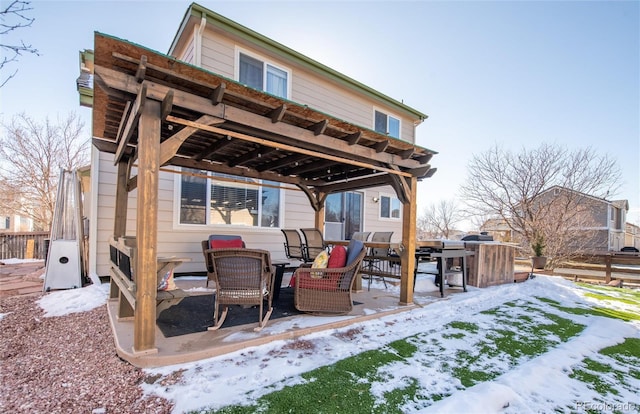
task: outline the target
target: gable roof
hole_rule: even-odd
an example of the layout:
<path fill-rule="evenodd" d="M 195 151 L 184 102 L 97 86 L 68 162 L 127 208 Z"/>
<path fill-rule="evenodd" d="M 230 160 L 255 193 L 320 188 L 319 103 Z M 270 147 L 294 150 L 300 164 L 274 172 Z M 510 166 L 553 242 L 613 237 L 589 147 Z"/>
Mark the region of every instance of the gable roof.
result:
<path fill-rule="evenodd" d="M 201 21 L 204 16 L 207 23 L 225 32 L 239 37 L 288 61 L 293 62 L 323 77 L 331 80 L 342 86 L 382 103 L 387 106 L 417 119 L 421 122 L 428 118 L 427 115 L 372 88 L 292 49 L 196 3 L 192 3 L 186 12 L 176 33 L 167 54 L 173 55 L 184 33 L 192 33 L 193 26 Z"/>
<path fill-rule="evenodd" d="M 562 191 L 571 192 L 590 199 L 609 205 L 609 204 L 613 205 L 618 208 L 628 210 L 629 208 L 628 200 L 616 200 L 612 201 L 599 197 L 594 196 L 584 193 L 572 189 L 557 185 L 555 185 L 541 192 L 539 196 L 554 190 L 558 190 Z"/>

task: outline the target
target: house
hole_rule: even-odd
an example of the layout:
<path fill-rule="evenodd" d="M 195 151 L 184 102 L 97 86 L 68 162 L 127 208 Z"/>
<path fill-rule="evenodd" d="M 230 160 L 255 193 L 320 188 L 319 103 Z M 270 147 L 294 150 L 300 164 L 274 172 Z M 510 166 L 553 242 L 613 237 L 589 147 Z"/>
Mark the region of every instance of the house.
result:
<path fill-rule="evenodd" d="M 224 143 L 216 142 L 186 163 L 184 157 L 176 168 L 163 168 L 159 175 L 157 254 L 187 256 L 191 260 L 178 267 L 177 272 L 202 272 L 205 268 L 199 242 L 210 234 L 241 234 L 248 246 L 269 250 L 275 260 L 285 258 L 281 228 L 321 227 L 327 240 L 347 239 L 356 231 L 394 231 L 393 241 L 401 241 L 403 220 L 403 201 L 396 191 L 402 184 L 391 179 L 385 186 L 370 177 L 370 185 L 348 185 L 364 174 L 363 170 L 340 168 L 333 170 L 334 161 L 328 158 L 313 163 L 303 152 L 279 159 L 282 149 L 251 144 L 251 151 L 227 161 L 217 172 L 205 171 L 203 162 L 215 151 L 220 151 Z M 247 101 L 265 99 L 278 107 L 269 114 L 273 126 L 289 122 L 311 131 L 309 141 L 324 136 L 338 137 L 355 125 L 362 129 L 348 137 L 350 147 L 366 146 L 366 151 L 357 154 L 359 162 L 380 165 L 379 174 L 385 171 L 385 164 L 372 158 L 383 156 L 422 168 L 420 179 L 431 175 L 436 171 L 426 164 L 435 152 L 415 147 L 416 129 L 428 116 L 281 44 L 195 3 L 187 10 L 168 52 L 171 57 L 207 71 L 222 81 L 213 99 L 230 99 L 228 106 L 237 105 L 234 89 L 246 85 Z M 107 242 L 114 233 L 118 168 L 111 150 L 105 150 L 103 140 L 94 138 L 91 178 L 90 271 L 102 276 L 109 272 L 109 250 Z M 321 221 L 316 218 L 308 190 L 266 179 L 267 174 L 248 175 L 244 172 L 260 159 L 268 161 L 269 168 L 278 168 L 278 176 L 309 177 L 314 175 L 345 189 L 320 196 L 324 213 Z M 137 190 L 129 193 L 126 226 L 134 234 Z M 317 114 L 330 118 L 311 125 L 303 117 Z M 83 72 L 94 63 L 93 57 L 81 57 Z M 234 125 L 233 131 L 244 134 L 248 128 Z M 153 65 L 148 65 L 147 72 L 153 71 Z M 331 153 L 318 146 L 320 152 Z"/>
<path fill-rule="evenodd" d="M 559 186 L 553 186 L 539 193 L 536 203 L 547 206 L 540 220 L 553 220 L 554 212 L 553 206 L 559 202 L 579 208 L 578 214 L 571 217 L 575 224 L 571 229 L 574 242 L 568 244 L 585 251 L 619 251 L 625 244 L 626 215 L 629 208 L 628 200 L 616 200 L 612 201 L 579 192 Z M 511 241 L 517 241 L 520 237 L 512 231 L 504 219 L 494 219 L 486 220 L 481 229 L 493 235 L 495 240 Z"/>
<path fill-rule="evenodd" d="M 28 232 L 33 231 L 34 227 L 33 219 L 15 214 L 7 213 L 9 214 L 0 214 L 0 232 Z"/>
<path fill-rule="evenodd" d="M 634 247 L 640 249 L 640 226 L 632 223 L 626 222 L 625 225 L 625 233 L 624 246 Z"/>
<path fill-rule="evenodd" d="M 417 182 L 436 173 L 429 163 L 435 151 L 415 145 L 415 129 L 426 115 L 197 4 L 191 4 L 167 55 L 100 32 L 94 35 L 93 141 L 91 191 L 90 261 L 99 275 L 108 270 L 112 278 L 110 297 L 118 299 L 117 315 L 110 314 L 111 318 L 133 318 L 133 350 L 135 354 L 157 352 L 155 338 L 158 256 L 177 255 L 192 259 L 177 271 L 191 272 L 204 270 L 200 241 L 212 233 L 241 234 L 248 246 L 271 251 L 275 259 L 284 257 L 280 228 L 313 227 L 324 230 L 326 238 L 337 236 L 348 237 L 356 229 L 398 231 L 400 264 L 400 304 L 412 305 L 416 241 Z M 134 257 L 135 269 L 126 266 Z"/>

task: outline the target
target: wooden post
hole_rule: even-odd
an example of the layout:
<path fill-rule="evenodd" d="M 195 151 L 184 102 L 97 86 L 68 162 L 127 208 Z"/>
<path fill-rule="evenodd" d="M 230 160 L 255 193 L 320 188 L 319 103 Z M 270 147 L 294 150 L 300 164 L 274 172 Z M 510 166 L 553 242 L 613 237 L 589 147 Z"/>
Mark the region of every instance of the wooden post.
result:
<path fill-rule="evenodd" d="M 417 200 L 416 201 L 417 189 L 417 177 L 412 177 L 407 179 L 409 190 L 408 194 L 409 201 L 403 204 L 402 249 L 400 253 L 401 261 L 401 272 L 400 305 L 408 305 L 413 303 L 414 284 L 416 260 L 415 258 L 416 236 Z"/>
<path fill-rule="evenodd" d="M 118 162 L 118 168 L 116 186 L 115 211 L 114 228 L 113 236 L 116 240 L 120 237 L 126 235 L 127 207 L 128 209 L 128 193 L 127 189 L 128 175 L 128 164 L 125 160 Z"/>
<path fill-rule="evenodd" d="M 157 235 L 159 155 L 160 151 L 161 107 L 160 102 L 148 100 L 142 110 L 138 127 L 138 170 L 137 222 L 136 237 L 137 241 L 136 276 L 136 305 L 134 319 L 134 352 L 158 352 L 155 347 L 156 311 L 157 279 Z"/>
<path fill-rule="evenodd" d="M 318 209 L 315 213 L 315 217 L 314 224 L 315 228 L 316 228 L 322 232 L 324 238 L 325 211 L 324 203 L 320 205 Z"/>
<path fill-rule="evenodd" d="M 605 278 L 605 283 L 607 283 L 607 284 L 611 282 L 612 264 L 612 256 L 611 254 L 607 254 L 606 256 L 605 254 L 605 265 L 606 269 Z"/>

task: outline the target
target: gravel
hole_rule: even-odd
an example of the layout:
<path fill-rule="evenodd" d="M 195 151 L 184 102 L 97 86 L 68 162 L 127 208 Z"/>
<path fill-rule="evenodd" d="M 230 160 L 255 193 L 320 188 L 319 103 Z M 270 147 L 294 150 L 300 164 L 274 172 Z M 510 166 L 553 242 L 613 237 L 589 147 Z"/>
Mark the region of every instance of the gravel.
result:
<path fill-rule="evenodd" d="M 105 306 L 86 312 L 76 313 L 58 317 L 44 317 L 42 309 L 35 303 L 41 295 L 4 297 L 0 301 L 0 314 L 6 314 L 0 320 L 0 412 L 11 413 L 170 413 L 174 405 L 168 400 L 154 396 L 144 396 L 139 385 L 144 381 L 154 381 L 142 371 L 117 357 Z"/>

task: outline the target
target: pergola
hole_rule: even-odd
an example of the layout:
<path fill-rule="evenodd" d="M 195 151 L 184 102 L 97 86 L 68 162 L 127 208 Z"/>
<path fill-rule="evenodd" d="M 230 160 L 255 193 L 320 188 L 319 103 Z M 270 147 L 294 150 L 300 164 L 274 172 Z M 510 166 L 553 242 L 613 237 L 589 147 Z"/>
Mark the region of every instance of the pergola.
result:
<path fill-rule="evenodd" d="M 113 237 L 125 236 L 128 193 L 137 188 L 137 220 L 136 305 L 134 315 L 134 352 L 153 352 L 155 347 L 157 239 L 158 229 L 158 175 L 162 166 L 171 165 L 284 183 L 297 187 L 305 193 L 315 213 L 315 227 L 324 228 L 324 200 L 331 193 L 388 185 L 392 186 L 403 205 L 402 240 L 400 254 L 402 263 L 400 304 L 412 304 L 416 231 L 416 193 L 418 180 L 433 175 L 435 169 L 430 167 L 429 161 L 435 152 L 336 118 L 303 105 L 252 89 L 232 80 L 126 41 L 96 32 L 94 48 L 93 144 L 101 151 L 114 154 L 114 164 L 118 167 L 114 229 Z M 131 176 L 135 164 L 137 175 Z"/>

